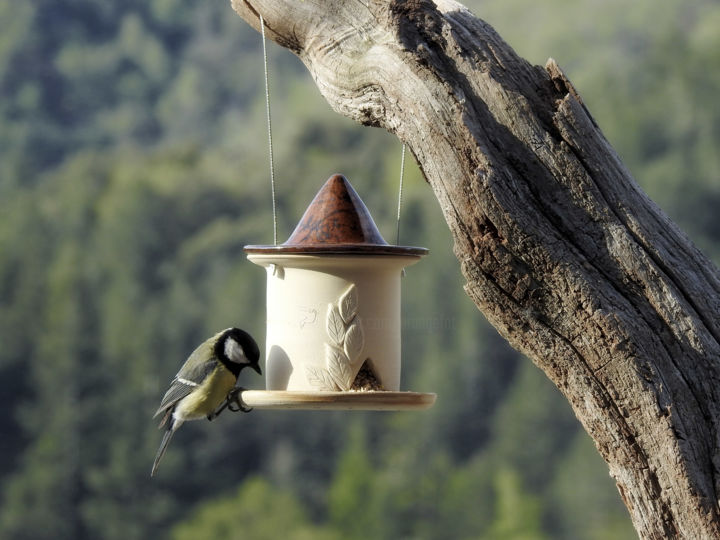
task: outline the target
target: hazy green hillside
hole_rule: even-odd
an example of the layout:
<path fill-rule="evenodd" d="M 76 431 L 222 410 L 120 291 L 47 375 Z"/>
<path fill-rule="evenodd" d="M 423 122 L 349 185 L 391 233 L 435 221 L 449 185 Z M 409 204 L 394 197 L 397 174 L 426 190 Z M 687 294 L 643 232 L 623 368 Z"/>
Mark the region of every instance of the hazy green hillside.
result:
<path fill-rule="evenodd" d="M 264 341 L 264 271 L 246 261 L 241 247 L 272 240 L 260 40 L 223 1 L 157 0 L 74 0 L 69 2 L 0 0 L 0 405 L 0 539 L 244 538 L 249 539 L 614 539 L 635 537 L 606 467 L 558 392 L 532 364 L 505 345 L 465 295 L 448 233 L 434 198 L 413 163 L 407 168 L 401 242 L 429 247 L 432 255 L 409 270 L 404 280 L 403 389 L 438 392 L 437 406 L 424 413 L 329 413 L 260 411 L 189 424 L 177 434 L 155 479 L 148 473 L 160 436 L 151 417 L 171 377 L 197 343 L 218 330 L 237 324 Z M 491 0 L 469 6 L 494 26 L 526 58 L 541 65 L 551 55 L 566 69 L 602 128 L 644 187 L 715 261 L 720 260 L 720 106 L 720 5 L 709 0 L 669 1 L 660 12 L 652 0 L 626 2 Z M 344 172 L 362 196 L 388 241 L 393 239 L 400 143 L 384 132 L 354 124 L 330 111 L 297 58 L 273 44 L 270 49 L 280 237 L 284 240 L 319 187 L 333 172 Z M 262 387 L 262 380 L 243 375 L 244 386 Z"/>

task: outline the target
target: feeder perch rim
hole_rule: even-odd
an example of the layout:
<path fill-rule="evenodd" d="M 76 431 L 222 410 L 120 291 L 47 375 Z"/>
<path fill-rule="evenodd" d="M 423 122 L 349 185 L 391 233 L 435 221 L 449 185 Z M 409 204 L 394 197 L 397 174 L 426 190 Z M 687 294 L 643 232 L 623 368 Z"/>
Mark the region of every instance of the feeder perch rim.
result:
<path fill-rule="evenodd" d="M 247 390 L 242 392 L 242 399 L 245 405 L 257 409 L 338 410 L 410 411 L 428 409 L 435 403 L 437 395 L 433 393 L 424 393 L 404 391 L 339 391 L 333 392 L 307 391 Z"/>

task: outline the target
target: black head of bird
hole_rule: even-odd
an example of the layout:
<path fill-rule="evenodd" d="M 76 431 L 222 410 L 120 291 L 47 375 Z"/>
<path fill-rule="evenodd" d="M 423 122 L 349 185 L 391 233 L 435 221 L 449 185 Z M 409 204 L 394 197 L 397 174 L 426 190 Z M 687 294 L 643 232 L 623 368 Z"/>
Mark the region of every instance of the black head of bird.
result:
<path fill-rule="evenodd" d="M 219 334 L 219 338 L 215 342 L 213 350 L 214 356 L 220 360 L 225 366 L 229 370 L 237 377 L 244 367 L 249 367 L 259 374 L 262 374 L 259 365 L 260 352 L 257 344 L 253 338 L 246 332 L 237 328 L 229 328 Z"/>

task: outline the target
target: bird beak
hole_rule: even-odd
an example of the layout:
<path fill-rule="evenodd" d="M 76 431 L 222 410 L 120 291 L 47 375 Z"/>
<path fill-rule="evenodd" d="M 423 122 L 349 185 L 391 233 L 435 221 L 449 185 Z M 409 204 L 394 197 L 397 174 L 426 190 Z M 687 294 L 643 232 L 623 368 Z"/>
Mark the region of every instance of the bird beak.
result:
<path fill-rule="evenodd" d="M 260 375 L 262 375 L 262 373 L 259 364 L 254 364 L 250 367 Z"/>

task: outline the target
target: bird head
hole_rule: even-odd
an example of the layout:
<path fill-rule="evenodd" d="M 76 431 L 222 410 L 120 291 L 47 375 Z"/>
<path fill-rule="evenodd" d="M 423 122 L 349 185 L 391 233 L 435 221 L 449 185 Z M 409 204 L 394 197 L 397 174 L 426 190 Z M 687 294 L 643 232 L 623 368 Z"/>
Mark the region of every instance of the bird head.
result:
<path fill-rule="evenodd" d="M 250 367 L 259 374 L 262 374 L 259 364 L 260 352 L 257 344 L 253 338 L 246 332 L 237 328 L 230 328 L 222 332 L 215 346 L 216 354 L 231 371 L 238 373 L 245 367 Z"/>

